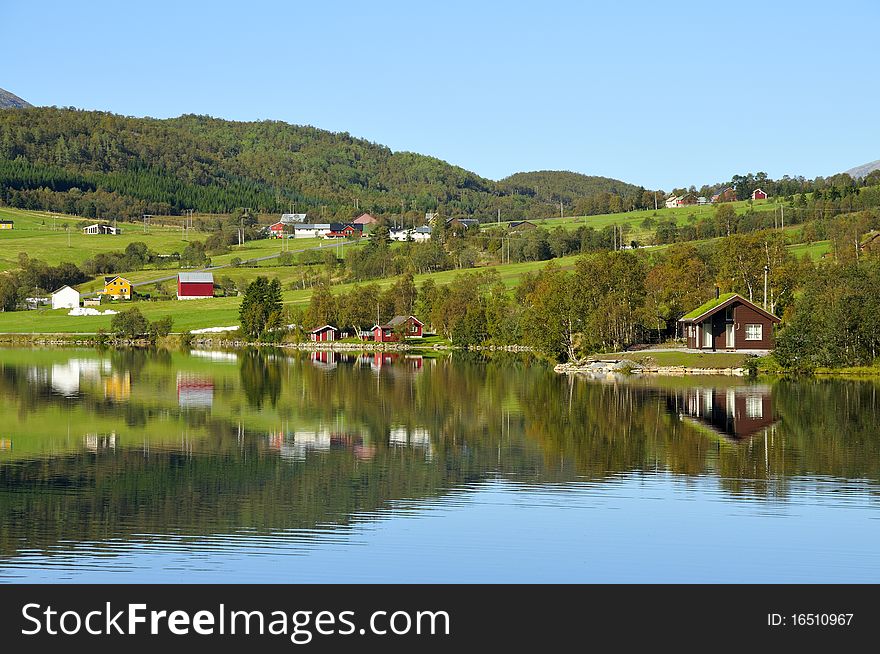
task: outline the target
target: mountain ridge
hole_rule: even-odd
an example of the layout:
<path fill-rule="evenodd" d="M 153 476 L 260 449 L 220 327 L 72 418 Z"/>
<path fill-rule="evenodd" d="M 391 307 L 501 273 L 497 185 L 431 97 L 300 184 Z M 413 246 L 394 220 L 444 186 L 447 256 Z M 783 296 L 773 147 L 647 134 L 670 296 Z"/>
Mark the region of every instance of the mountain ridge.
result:
<path fill-rule="evenodd" d="M 18 96 L 0 87 L 0 109 L 13 108 L 29 108 L 33 106 L 29 103 Z"/>

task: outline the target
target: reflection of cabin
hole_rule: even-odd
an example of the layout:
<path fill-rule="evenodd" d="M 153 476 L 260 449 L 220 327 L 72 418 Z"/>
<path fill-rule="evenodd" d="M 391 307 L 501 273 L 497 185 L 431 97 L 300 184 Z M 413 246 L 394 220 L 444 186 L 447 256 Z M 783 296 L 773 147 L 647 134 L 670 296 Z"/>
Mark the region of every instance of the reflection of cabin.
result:
<path fill-rule="evenodd" d="M 771 389 L 766 386 L 734 386 L 725 388 L 687 388 L 667 398 L 667 406 L 670 411 L 723 438 L 736 441 L 746 440 L 774 424 L 776 420 L 773 410 Z"/>
<path fill-rule="evenodd" d="M 733 351 L 740 350 L 768 350 L 774 347 L 772 328 L 780 319 L 735 293 L 720 294 L 716 293 L 716 297 L 690 312 L 681 318 L 679 322 L 684 329 L 688 348 L 712 351 L 721 350 Z"/>
<path fill-rule="evenodd" d="M 319 369 L 330 370 L 337 368 L 337 353 L 332 350 L 320 350 L 312 352 L 310 358 L 313 365 Z"/>
<path fill-rule="evenodd" d="M 405 338 L 409 338 L 413 337 L 418 338 L 423 336 L 423 323 L 413 316 L 396 316 L 388 322 L 382 325 L 375 325 L 372 330 L 373 332 L 373 340 L 377 342 L 396 342 L 400 340 L 399 334 L 403 334 Z"/>
<path fill-rule="evenodd" d="M 337 328 L 330 325 L 323 325 L 325 326 L 318 327 L 308 332 L 311 341 L 320 342 L 331 342 L 336 340 Z"/>

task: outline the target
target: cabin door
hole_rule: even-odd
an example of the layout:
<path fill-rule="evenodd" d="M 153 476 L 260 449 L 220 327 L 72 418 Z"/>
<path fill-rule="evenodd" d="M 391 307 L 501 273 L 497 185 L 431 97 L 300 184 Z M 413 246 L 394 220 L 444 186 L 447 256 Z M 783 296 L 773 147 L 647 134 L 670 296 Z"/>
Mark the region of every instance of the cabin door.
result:
<path fill-rule="evenodd" d="M 735 340 L 734 323 L 727 323 L 725 331 L 726 341 L 726 348 L 731 349 L 735 349 Z"/>
<path fill-rule="evenodd" d="M 713 346 L 712 324 L 710 320 L 702 323 L 703 342 L 702 344 L 703 348 L 712 348 Z"/>

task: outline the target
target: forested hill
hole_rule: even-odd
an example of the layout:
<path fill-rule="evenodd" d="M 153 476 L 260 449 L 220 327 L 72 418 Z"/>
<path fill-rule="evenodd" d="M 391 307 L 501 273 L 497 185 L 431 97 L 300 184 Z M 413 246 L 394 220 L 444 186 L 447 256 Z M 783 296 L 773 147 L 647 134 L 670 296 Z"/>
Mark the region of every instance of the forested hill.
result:
<path fill-rule="evenodd" d="M 358 210 L 399 215 L 402 209 L 413 216 L 437 210 L 446 216 L 467 215 L 483 218 L 494 217 L 500 208 L 506 218 L 550 216 L 559 212 L 559 198 L 552 193 L 490 180 L 435 158 L 407 152 L 393 152 L 387 147 L 348 135 L 275 121 L 237 122 L 193 115 L 164 120 L 118 116 L 110 113 L 53 108 L 34 108 L 0 112 L 0 200 L 16 207 L 62 211 L 93 217 L 139 217 L 142 213 L 173 214 L 187 209 L 224 213 L 243 207 L 266 212 L 288 211 L 294 203 L 297 211 L 322 211 L 328 217 L 348 218 Z M 572 210 L 580 193 L 616 193 L 633 187 L 614 180 L 587 178 L 595 182 L 579 186 L 559 183 L 567 189 L 564 201 Z"/>
<path fill-rule="evenodd" d="M 611 212 L 630 209 L 634 203 L 640 206 L 649 199 L 643 196 L 647 191 L 642 187 L 638 187 L 615 179 L 598 176 L 590 176 L 568 171 L 537 171 L 517 173 L 501 180 L 499 186 L 509 192 L 530 194 L 543 203 L 556 203 L 557 209 L 560 202 L 574 207 L 578 214 L 589 214 Z M 601 207 L 591 206 L 602 203 Z"/>
<path fill-rule="evenodd" d="M 28 103 L 28 102 L 4 89 L 0 88 L 0 109 L 11 108 L 24 108 L 33 106 Z"/>

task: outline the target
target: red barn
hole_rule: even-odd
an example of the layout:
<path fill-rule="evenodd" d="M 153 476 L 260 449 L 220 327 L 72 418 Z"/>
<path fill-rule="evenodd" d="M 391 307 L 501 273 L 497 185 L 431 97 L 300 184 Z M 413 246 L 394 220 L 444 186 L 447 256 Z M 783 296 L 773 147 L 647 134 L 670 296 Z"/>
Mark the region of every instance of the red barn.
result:
<path fill-rule="evenodd" d="M 214 283 L 213 274 L 208 272 L 192 272 L 188 273 L 178 273 L 177 296 L 179 300 L 190 299 L 200 299 L 213 297 L 213 293 Z"/>
<path fill-rule="evenodd" d="M 752 200 L 766 199 L 768 196 L 763 190 L 759 189 L 755 189 L 751 195 Z"/>
<path fill-rule="evenodd" d="M 406 337 L 422 337 L 424 324 L 413 316 L 396 316 L 387 323 L 383 325 L 375 325 L 373 328 L 373 340 L 376 342 L 395 342 L 399 340 L 398 331 L 402 328 Z"/>
<path fill-rule="evenodd" d="M 280 221 L 269 226 L 270 235 L 274 238 L 283 238 L 285 224 Z"/>
<path fill-rule="evenodd" d="M 317 342 L 328 342 L 335 341 L 336 339 L 337 328 L 330 325 L 325 325 L 314 329 L 309 332 L 310 340 Z"/>

